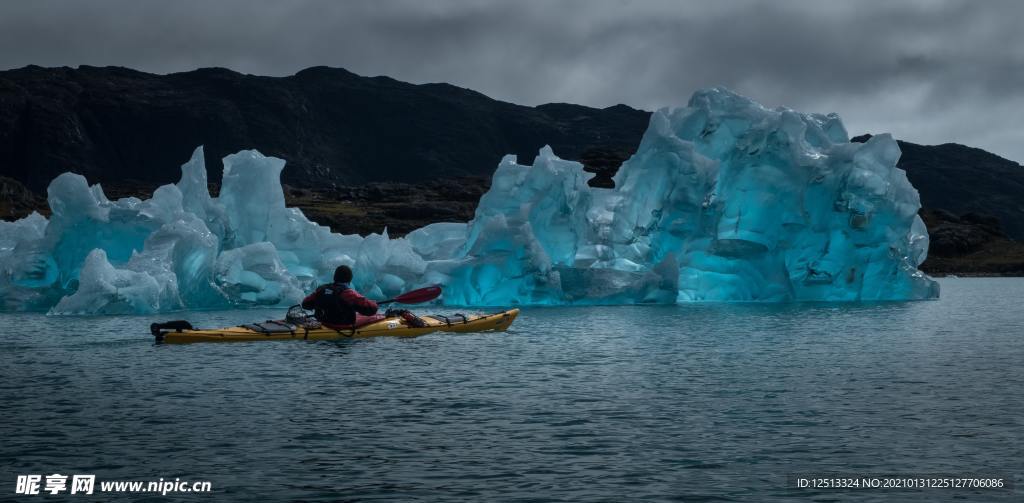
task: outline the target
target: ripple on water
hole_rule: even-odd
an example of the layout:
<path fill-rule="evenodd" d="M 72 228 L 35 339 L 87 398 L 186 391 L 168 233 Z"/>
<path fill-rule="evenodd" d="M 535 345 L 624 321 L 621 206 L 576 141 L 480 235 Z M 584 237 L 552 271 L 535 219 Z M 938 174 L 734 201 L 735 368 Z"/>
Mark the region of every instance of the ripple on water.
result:
<path fill-rule="evenodd" d="M 146 333 L 151 317 L 59 318 L 21 314 L 2 314 L 0 458 L 7 480 L 20 473 L 96 473 L 100 479 L 211 479 L 220 500 L 501 500 L 505 501 L 616 500 L 749 501 L 832 500 L 837 493 L 798 491 L 785 487 L 786 473 L 808 470 L 891 472 L 950 472 L 998 470 L 1022 483 L 1021 433 L 1024 414 L 1024 320 L 1015 304 L 1024 294 L 1024 280 L 944 280 L 943 299 L 933 302 L 845 305 L 811 304 L 526 309 L 508 334 L 435 335 L 418 338 L 177 346 L 153 345 Z M 212 327 L 271 317 L 277 310 L 175 314 Z M 901 500 L 932 501 L 959 497 L 992 501 L 1018 499 L 1020 493 L 900 493 Z M 840 494 L 880 502 L 885 493 Z"/>

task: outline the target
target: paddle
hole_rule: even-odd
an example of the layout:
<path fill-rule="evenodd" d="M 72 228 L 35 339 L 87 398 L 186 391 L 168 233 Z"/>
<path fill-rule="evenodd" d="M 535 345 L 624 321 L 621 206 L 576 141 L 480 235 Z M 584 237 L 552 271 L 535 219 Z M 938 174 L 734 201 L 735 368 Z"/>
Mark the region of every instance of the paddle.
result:
<path fill-rule="evenodd" d="M 435 299 L 441 295 L 442 291 L 440 286 L 435 285 L 407 292 L 390 299 L 377 302 L 379 304 L 396 303 L 409 304 L 414 304 L 426 302 Z M 299 305 L 294 305 L 289 308 L 289 314 L 293 310 L 297 308 L 302 312 L 306 311 Z M 296 318 L 301 315 L 295 314 Z"/>
<path fill-rule="evenodd" d="M 390 299 L 378 302 L 378 304 L 383 304 L 395 302 L 405 304 L 414 304 L 426 302 L 435 299 L 441 295 L 442 289 L 436 285 L 407 292 Z"/>

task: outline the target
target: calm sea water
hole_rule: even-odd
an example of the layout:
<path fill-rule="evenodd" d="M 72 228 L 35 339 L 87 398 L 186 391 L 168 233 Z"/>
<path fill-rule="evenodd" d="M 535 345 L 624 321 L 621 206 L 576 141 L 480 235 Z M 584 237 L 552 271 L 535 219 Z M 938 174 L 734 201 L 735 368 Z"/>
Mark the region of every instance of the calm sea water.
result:
<path fill-rule="evenodd" d="M 210 480 L 216 494 L 157 497 L 153 501 L 279 501 L 302 500 L 399 501 L 657 501 L 1019 501 L 1024 491 L 1024 279 L 946 279 L 940 301 L 849 305 L 704 305 L 641 307 L 526 309 L 508 333 L 315 342 L 293 341 L 232 344 L 154 345 L 146 330 L 153 317 L 56 318 L 39 315 L 0 315 L 0 499 L 13 497 L 17 474 L 96 474 L 98 480 Z M 787 487 L 787 474 L 802 471 L 926 473 L 999 473 L 1017 484 L 1014 490 L 820 491 Z M 223 326 L 281 315 L 279 311 L 233 311 L 178 314 L 204 326 Z M 28 495 L 25 502 L 54 498 Z"/>

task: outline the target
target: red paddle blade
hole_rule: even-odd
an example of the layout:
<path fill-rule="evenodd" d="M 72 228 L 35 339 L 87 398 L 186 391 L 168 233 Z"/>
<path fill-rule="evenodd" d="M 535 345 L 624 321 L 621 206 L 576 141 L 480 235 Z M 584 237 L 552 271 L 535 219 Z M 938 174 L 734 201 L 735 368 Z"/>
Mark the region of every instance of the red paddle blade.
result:
<path fill-rule="evenodd" d="M 435 299 L 441 295 L 442 289 L 438 286 L 432 286 L 411 291 L 400 295 L 394 298 L 393 301 L 404 304 L 413 304 L 426 302 Z"/>

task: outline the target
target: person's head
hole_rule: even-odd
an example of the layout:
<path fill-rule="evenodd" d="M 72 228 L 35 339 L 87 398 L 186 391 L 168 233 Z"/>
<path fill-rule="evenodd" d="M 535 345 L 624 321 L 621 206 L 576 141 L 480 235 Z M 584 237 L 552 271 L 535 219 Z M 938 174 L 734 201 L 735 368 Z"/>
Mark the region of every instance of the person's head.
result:
<path fill-rule="evenodd" d="M 334 273 L 334 282 L 339 283 L 351 283 L 353 275 L 352 271 L 350 267 L 346 265 L 342 265 L 337 267 Z"/>

